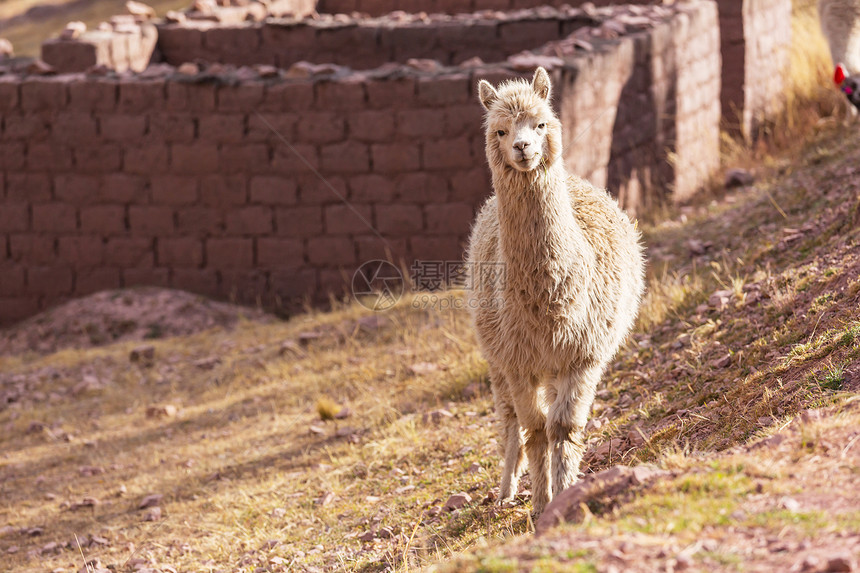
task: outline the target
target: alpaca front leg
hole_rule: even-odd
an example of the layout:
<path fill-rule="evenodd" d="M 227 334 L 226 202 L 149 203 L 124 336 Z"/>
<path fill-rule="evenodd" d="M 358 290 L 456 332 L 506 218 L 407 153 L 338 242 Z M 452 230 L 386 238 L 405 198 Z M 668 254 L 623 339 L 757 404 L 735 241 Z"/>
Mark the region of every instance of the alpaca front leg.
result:
<path fill-rule="evenodd" d="M 557 495 L 578 481 L 580 463 L 585 451 L 584 428 L 593 402 L 597 383 L 603 370 L 603 366 L 580 373 L 564 376 L 555 382 L 556 396 L 550 407 L 547 418 L 547 430 L 552 458 L 553 495 Z"/>
<path fill-rule="evenodd" d="M 522 472 L 525 459 L 522 436 L 514 408 L 509 402 L 497 407 L 497 414 L 500 419 L 504 463 L 499 496 L 500 501 L 511 500 L 517 493 L 520 476 Z"/>
<path fill-rule="evenodd" d="M 536 429 L 527 429 L 526 434 L 525 448 L 528 459 L 530 479 L 531 480 L 533 512 L 536 517 L 540 515 L 551 499 L 549 472 L 548 438 L 545 429 L 543 427 Z"/>

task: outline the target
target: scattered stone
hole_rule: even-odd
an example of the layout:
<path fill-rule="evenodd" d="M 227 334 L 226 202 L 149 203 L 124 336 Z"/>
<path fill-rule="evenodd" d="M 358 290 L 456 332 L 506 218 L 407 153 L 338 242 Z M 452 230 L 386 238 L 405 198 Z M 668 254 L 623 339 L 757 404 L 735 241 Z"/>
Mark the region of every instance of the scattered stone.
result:
<path fill-rule="evenodd" d="M 36 526 L 38 527 L 25 528 L 20 531 L 25 535 L 33 537 L 42 535 L 44 532 L 44 528 Z"/>
<path fill-rule="evenodd" d="M 164 496 L 163 494 L 152 494 L 144 497 L 141 501 L 137 509 L 144 509 L 156 506 L 160 503 Z"/>
<path fill-rule="evenodd" d="M 444 419 L 448 419 L 453 418 L 454 415 L 449 411 L 444 409 L 440 409 L 429 412 L 424 413 L 422 417 L 422 422 L 426 424 L 429 423 L 438 424 Z"/>
<path fill-rule="evenodd" d="M 129 13 L 137 18 L 145 20 L 151 19 L 156 17 L 156 11 L 150 6 L 134 0 L 128 0 L 125 5 L 126 8 Z"/>
<path fill-rule="evenodd" d="M 196 367 L 202 370 L 211 370 L 213 369 L 222 362 L 221 357 L 213 356 L 195 361 L 194 364 Z"/>
<path fill-rule="evenodd" d="M 709 366 L 713 368 L 724 368 L 730 365 L 731 361 L 731 354 L 727 354 L 709 362 Z"/>
<path fill-rule="evenodd" d="M 14 50 L 13 45 L 8 39 L 4 38 L 0 38 L 0 60 L 8 58 L 12 58 L 14 55 Z"/>
<path fill-rule="evenodd" d="M 781 497 L 779 504 L 780 507 L 789 511 L 793 513 L 797 513 L 801 508 L 800 503 L 796 500 L 790 497 Z"/>
<path fill-rule="evenodd" d="M 708 303 L 710 307 L 720 310 L 726 308 L 734 297 L 734 290 L 717 290 L 709 298 Z"/>
<path fill-rule="evenodd" d="M 6 526 L 0 527 L 0 537 L 2 537 L 13 534 L 17 531 L 17 529 L 11 526 L 7 525 Z"/>
<path fill-rule="evenodd" d="M 60 39 L 67 40 L 73 40 L 78 38 L 86 32 L 87 28 L 85 23 L 80 21 L 71 21 L 73 22 L 68 22 L 63 30 L 59 35 Z"/>
<path fill-rule="evenodd" d="M 375 536 L 374 532 L 371 530 L 369 530 L 359 535 L 358 539 L 364 542 L 370 542 L 374 540 Z"/>
<path fill-rule="evenodd" d="M 849 572 L 854 571 L 854 564 L 849 555 L 838 555 L 828 559 L 826 566 L 825 571 L 829 573 L 844 572 Z"/>
<path fill-rule="evenodd" d="M 178 411 L 175 405 L 170 404 L 165 405 L 155 405 L 147 407 L 146 414 L 146 418 L 168 418 L 176 416 Z"/>
<path fill-rule="evenodd" d="M 419 362 L 411 365 L 407 368 L 407 372 L 411 375 L 424 375 L 433 373 L 440 370 L 440 366 L 436 363 L 424 362 Z"/>
<path fill-rule="evenodd" d="M 727 170 L 725 178 L 725 188 L 745 187 L 753 184 L 755 180 L 753 175 L 747 170 L 738 168 L 735 168 Z"/>
<path fill-rule="evenodd" d="M 319 426 L 311 425 L 308 429 L 309 433 L 317 435 L 325 435 L 325 430 Z"/>
<path fill-rule="evenodd" d="M 481 465 L 477 462 L 473 462 L 466 471 L 466 473 L 472 474 L 479 473 L 481 469 Z"/>
<path fill-rule="evenodd" d="M 549 71 L 564 65 L 564 61 L 560 58 L 551 56 L 544 56 L 527 52 L 509 57 L 507 63 L 513 70 L 523 72 L 529 72 L 533 71 L 538 67 L 543 67 Z"/>
<path fill-rule="evenodd" d="M 98 499 L 93 497 L 85 497 L 77 502 L 72 503 L 69 507 L 71 510 L 75 510 L 83 508 L 92 508 L 96 507 L 100 503 Z"/>
<path fill-rule="evenodd" d="M 104 468 L 96 466 L 83 466 L 79 468 L 79 473 L 84 477 L 89 477 L 102 474 L 105 472 Z"/>
<path fill-rule="evenodd" d="M 155 348 L 151 344 L 134 348 L 130 353 L 129 360 L 134 363 L 140 363 L 143 365 L 150 365 L 153 363 L 155 356 Z"/>
<path fill-rule="evenodd" d="M 441 514 L 442 510 L 441 506 L 436 505 L 431 507 L 427 510 L 427 515 L 430 517 L 435 517 Z"/>
<path fill-rule="evenodd" d="M 441 68 L 441 63 L 435 60 L 428 59 L 411 58 L 407 60 L 406 65 L 416 70 L 424 72 L 435 72 Z"/>
<path fill-rule="evenodd" d="M 289 340 L 282 343 L 279 349 L 279 355 L 282 356 L 288 353 L 300 357 L 306 356 L 306 352 L 299 347 L 299 345 L 292 341 Z"/>
<path fill-rule="evenodd" d="M 165 20 L 172 23 L 184 23 L 187 19 L 186 15 L 182 12 L 177 11 L 173 10 L 169 10 L 165 15 Z"/>
<path fill-rule="evenodd" d="M 340 420 L 348 418 L 351 414 L 352 413 L 350 409 L 349 408 L 344 406 L 345 407 L 341 407 L 339 411 L 334 415 L 334 419 L 336 419 Z"/>
<path fill-rule="evenodd" d="M 376 536 L 382 539 L 390 539 L 393 535 L 393 531 L 389 528 L 386 527 L 379 529 Z"/>
<path fill-rule="evenodd" d="M 330 503 L 336 498 L 333 492 L 327 492 L 322 495 L 316 500 L 316 504 L 320 507 L 324 507 Z"/>
<path fill-rule="evenodd" d="M 444 509 L 448 511 L 453 511 L 461 508 L 471 502 L 471 498 L 465 491 L 460 493 L 456 493 L 449 497 L 444 506 Z"/>
<path fill-rule="evenodd" d="M 154 506 L 145 514 L 144 519 L 145 522 L 149 522 L 158 521 L 162 519 L 163 512 L 160 506 Z"/>
<path fill-rule="evenodd" d="M 802 412 L 800 416 L 801 422 L 807 424 L 822 419 L 823 413 L 821 409 L 809 409 Z"/>

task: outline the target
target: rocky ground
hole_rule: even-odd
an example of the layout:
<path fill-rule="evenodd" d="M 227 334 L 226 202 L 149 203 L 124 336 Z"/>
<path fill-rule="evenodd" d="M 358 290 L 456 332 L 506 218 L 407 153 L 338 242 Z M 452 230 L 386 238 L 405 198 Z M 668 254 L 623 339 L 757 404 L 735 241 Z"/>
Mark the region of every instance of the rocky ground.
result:
<path fill-rule="evenodd" d="M 860 567 L 860 465 L 860 220 L 860 135 L 845 131 L 810 142 L 804 153 L 757 170 L 755 179 L 643 229 L 650 259 L 649 288 L 637 330 L 604 379 L 592 417 L 583 481 L 532 524 L 525 479 L 517 503 L 501 508 L 494 503 L 499 461 L 485 364 L 479 356 L 459 292 L 409 294 L 393 310 L 375 314 L 355 304 L 283 320 L 177 293 L 149 290 L 108 293 L 78 301 L 5 331 L 0 339 L 0 568 L 17 571 L 304 571 L 394 571 L 428 567 L 443 571 L 677 571 L 853 571 Z"/>

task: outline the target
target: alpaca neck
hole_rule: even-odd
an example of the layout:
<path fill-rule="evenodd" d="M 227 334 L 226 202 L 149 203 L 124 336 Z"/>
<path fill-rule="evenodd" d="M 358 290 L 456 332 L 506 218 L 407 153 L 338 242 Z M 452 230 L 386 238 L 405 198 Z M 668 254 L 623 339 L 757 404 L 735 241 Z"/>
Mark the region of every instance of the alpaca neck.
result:
<path fill-rule="evenodd" d="M 507 170 L 503 173 L 494 173 L 494 185 L 498 199 L 498 213 L 500 229 L 500 249 L 504 260 L 507 286 L 523 293 L 531 293 L 535 296 L 551 295 L 558 285 L 573 274 L 588 273 L 593 264 L 593 251 L 575 216 L 566 172 L 558 160 L 545 171 L 541 169 L 526 173 Z"/>

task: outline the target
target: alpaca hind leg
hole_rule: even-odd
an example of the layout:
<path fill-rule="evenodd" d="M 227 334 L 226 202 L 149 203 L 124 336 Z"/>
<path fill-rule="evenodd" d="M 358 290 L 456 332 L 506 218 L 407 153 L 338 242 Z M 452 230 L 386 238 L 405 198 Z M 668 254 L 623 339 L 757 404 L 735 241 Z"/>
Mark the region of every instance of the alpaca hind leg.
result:
<path fill-rule="evenodd" d="M 603 371 L 603 365 L 583 371 L 566 375 L 554 381 L 555 397 L 550 406 L 547 419 L 547 430 L 552 456 L 552 494 L 557 495 L 575 483 L 578 478 L 580 464 L 585 451 L 584 428 L 593 402 L 597 384 Z"/>
<path fill-rule="evenodd" d="M 498 421 L 501 440 L 501 452 L 504 460 L 500 488 L 500 502 L 512 499 L 517 493 L 519 478 L 523 470 L 524 458 L 522 434 L 506 381 L 501 373 L 491 368 L 491 376 L 496 414 Z"/>

